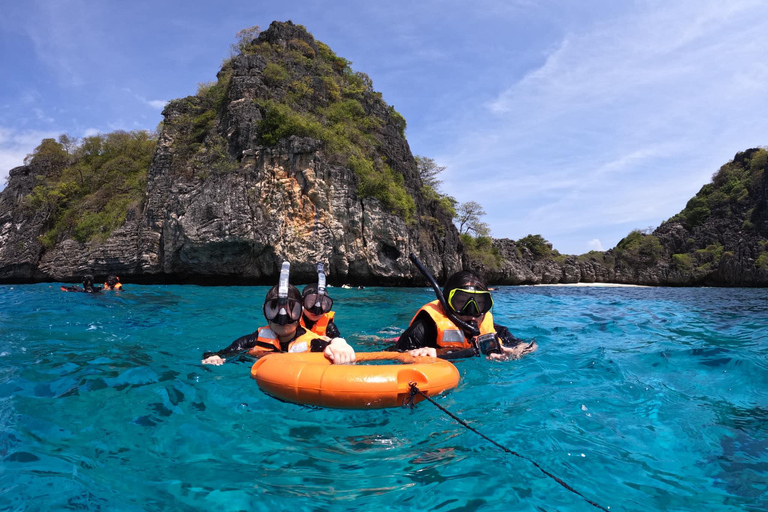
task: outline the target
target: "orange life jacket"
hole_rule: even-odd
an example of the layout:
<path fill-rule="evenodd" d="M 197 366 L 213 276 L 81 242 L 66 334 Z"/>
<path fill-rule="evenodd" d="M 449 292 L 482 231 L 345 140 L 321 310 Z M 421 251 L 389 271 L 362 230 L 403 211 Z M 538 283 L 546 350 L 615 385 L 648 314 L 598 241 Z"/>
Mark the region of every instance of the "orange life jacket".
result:
<path fill-rule="evenodd" d="M 107 290 L 122 290 L 122 284 L 119 282 L 118 282 L 112 287 L 110 287 L 105 281 L 104 285 L 104 289 Z"/>
<path fill-rule="evenodd" d="M 435 300 L 422 307 L 416 314 L 412 320 L 411 325 L 418 316 L 423 310 L 430 315 L 437 327 L 437 346 L 443 348 L 472 348 L 471 340 L 467 338 L 462 330 L 458 327 L 448 318 L 439 302 Z M 492 314 L 487 312 L 482 322 L 479 326 L 480 334 L 495 333 Z"/>
<path fill-rule="evenodd" d="M 264 355 L 265 352 L 283 352 L 279 338 L 267 325 L 266 327 L 259 328 L 257 336 L 257 345 L 249 350 L 249 354 L 256 356 Z M 309 352 L 311 349 L 311 340 L 318 338 L 315 333 L 307 330 L 302 334 L 298 336 L 289 342 L 287 352 Z"/>
<path fill-rule="evenodd" d="M 310 330 L 305 324 L 304 315 L 302 314 L 300 321 L 300 325 L 304 328 L 309 330 L 319 336 L 325 336 L 327 331 L 328 326 L 335 316 L 335 312 L 331 311 L 330 312 L 323 314 L 313 326 Z"/>

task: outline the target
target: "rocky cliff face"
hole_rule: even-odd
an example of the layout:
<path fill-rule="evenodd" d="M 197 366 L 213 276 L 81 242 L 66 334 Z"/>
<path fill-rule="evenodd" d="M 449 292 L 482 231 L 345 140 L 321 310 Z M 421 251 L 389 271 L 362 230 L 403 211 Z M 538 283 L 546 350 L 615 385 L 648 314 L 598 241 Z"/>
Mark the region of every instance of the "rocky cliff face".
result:
<path fill-rule="evenodd" d="M 129 282 L 273 283 L 283 260 L 291 261 L 293 282 L 313 281 L 317 262 L 325 262 L 332 283 L 395 285 L 423 282 L 407 256 L 413 251 L 440 280 L 461 268 L 458 234 L 448 214 L 436 203 L 420 197 L 421 184 L 412 155 L 403 134 L 404 120 L 375 93 L 365 75 L 352 73 L 347 64 L 298 25 L 276 22 L 256 39 L 240 45 L 248 50 L 226 62 L 216 82 L 195 96 L 171 102 L 163 113 L 165 120 L 148 174 L 143 208 L 103 241 L 78 242 L 66 235 L 48 250 L 38 240 L 48 227 L 45 212 L 31 212 L 25 198 L 47 170 L 26 166 L 12 170 L 7 188 L 0 195 L 0 281 L 73 280 L 87 271 L 98 276 L 114 273 Z"/>

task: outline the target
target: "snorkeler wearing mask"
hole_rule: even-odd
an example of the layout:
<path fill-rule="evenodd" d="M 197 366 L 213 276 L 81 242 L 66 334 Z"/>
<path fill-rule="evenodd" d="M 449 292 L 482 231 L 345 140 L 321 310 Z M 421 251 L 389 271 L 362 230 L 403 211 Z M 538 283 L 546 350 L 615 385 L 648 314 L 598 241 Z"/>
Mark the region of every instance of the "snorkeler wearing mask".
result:
<path fill-rule="evenodd" d="M 289 284 L 289 262 L 283 262 L 279 284 L 270 289 L 266 296 L 262 309 L 268 325 L 260 328 L 254 333 L 240 337 L 226 348 L 217 352 L 208 352 L 203 355 L 202 364 L 222 365 L 227 358 L 248 350 L 250 355 L 258 357 L 271 352 L 324 352 L 325 356 L 334 364 L 345 364 L 355 361 L 355 352 L 342 337 L 321 336 L 300 326 L 299 322 L 302 314 L 302 296 L 296 287 Z"/>
<path fill-rule="evenodd" d="M 493 359 L 518 358 L 537 349 L 536 342 L 527 343 L 513 336 L 506 327 L 494 323 L 492 313 L 493 299 L 484 281 L 470 271 L 462 271 L 450 276 L 443 290 L 443 295 L 448 305 L 459 320 L 476 327 L 479 331 L 479 335 L 473 336 L 456 325 L 449 317 L 438 300 L 433 301 L 423 306 L 415 315 L 408 328 L 398 339 L 396 346 L 398 351 L 408 351 L 411 355 L 452 358 L 471 357 L 482 353 Z"/>
<path fill-rule="evenodd" d="M 82 288 L 75 286 L 68 287 L 62 286 L 61 289 L 62 291 L 73 292 L 100 293 L 103 289 L 100 287 L 94 285 L 94 279 L 92 275 L 86 275 L 82 277 Z"/>
<path fill-rule="evenodd" d="M 106 290 L 122 291 L 123 287 L 118 276 L 113 275 L 109 275 L 105 281 L 103 289 Z"/>
<path fill-rule="evenodd" d="M 301 327 L 310 330 L 318 335 L 333 338 L 341 336 L 340 332 L 334 321 L 335 314 L 332 310 L 333 304 L 333 300 L 328 296 L 326 288 L 326 278 L 323 263 L 317 263 L 318 281 L 316 284 L 310 284 L 305 287 L 302 293 L 303 313 L 300 323 Z"/>

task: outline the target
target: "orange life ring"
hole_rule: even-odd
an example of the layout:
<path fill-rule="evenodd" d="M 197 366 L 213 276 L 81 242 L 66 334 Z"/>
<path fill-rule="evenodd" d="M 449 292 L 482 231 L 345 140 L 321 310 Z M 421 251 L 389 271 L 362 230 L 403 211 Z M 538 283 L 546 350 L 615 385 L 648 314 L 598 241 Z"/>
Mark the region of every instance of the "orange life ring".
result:
<path fill-rule="evenodd" d="M 410 383 L 414 382 L 425 395 L 434 396 L 457 386 L 460 376 L 455 366 L 448 361 L 430 357 L 414 357 L 407 353 L 387 352 L 356 353 L 356 363 L 349 365 L 333 365 L 320 353 L 305 352 L 301 353 L 279 353 L 269 354 L 256 361 L 251 370 L 251 375 L 264 392 L 279 399 L 294 403 L 344 409 L 384 408 L 402 406 L 410 391 Z M 393 361 L 400 364 L 363 364 L 370 361 L 388 361 Z M 420 395 L 416 395 L 414 403 L 423 399 Z"/>

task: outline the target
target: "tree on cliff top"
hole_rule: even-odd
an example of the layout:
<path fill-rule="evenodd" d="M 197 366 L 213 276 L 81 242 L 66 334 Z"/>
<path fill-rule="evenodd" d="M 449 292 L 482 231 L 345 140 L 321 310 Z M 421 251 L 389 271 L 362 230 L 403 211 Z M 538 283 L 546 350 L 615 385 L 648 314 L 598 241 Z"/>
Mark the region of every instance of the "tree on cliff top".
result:
<path fill-rule="evenodd" d="M 423 185 L 431 187 L 437 191 L 441 183 L 437 176 L 444 171 L 447 167 L 437 165 L 434 159 L 417 155 L 414 156 L 419 174 L 422 181 Z"/>
<path fill-rule="evenodd" d="M 37 185 L 25 199 L 25 205 L 45 217 L 45 229 L 39 240 L 48 249 L 69 237 L 82 242 L 106 239 L 112 232 L 123 224 L 132 210 L 136 212 L 140 210 L 145 196 L 147 172 L 156 147 L 156 138 L 146 131 L 125 132 L 118 131 L 107 134 L 86 137 L 79 141 L 62 134 L 58 142 L 54 139 L 46 139 L 25 159 L 25 163 L 37 171 Z"/>
<path fill-rule="evenodd" d="M 474 200 L 459 204 L 457 211 L 457 217 L 455 221 L 458 225 L 459 234 L 473 234 L 476 236 L 488 236 L 490 232 L 490 228 L 487 223 L 481 221 L 480 218 L 486 214 L 482 206 Z"/>
<path fill-rule="evenodd" d="M 416 162 L 417 170 L 422 182 L 421 194 L 425 199 L 437 202 L 444 211 L 453 219 L 456 217 L 456 209 L 458 202 L 456 199 L 446 194 L 441 193 L 439 189 L 442 182 L 437 176 L 444 171 L 447 167 L 437 165 L 434 159 L 417 155 L 414 158 Z"/>

